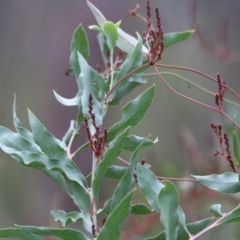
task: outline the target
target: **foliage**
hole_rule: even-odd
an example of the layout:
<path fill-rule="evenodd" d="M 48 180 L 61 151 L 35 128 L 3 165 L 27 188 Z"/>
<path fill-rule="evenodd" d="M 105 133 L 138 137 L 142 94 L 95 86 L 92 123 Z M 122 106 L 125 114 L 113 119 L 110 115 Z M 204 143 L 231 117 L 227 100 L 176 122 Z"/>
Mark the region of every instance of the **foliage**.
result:
<path fill-rule="evenodd" d="M 152 140 L 147 137 L 138 136 L 130 133 L 132 127 L 139 124 L 147 113 L 153 101 L 156 87 L 154 84 L 122 107 L 122 119 L 108 129 L 103 130 L 102 126 L 107 115 L 109 105 L 119 105 L 123 97 L 139 86 L 147 82 L 147 71 L 151 69 L 155 70 L 155 74 L 164 82 L 167 87 L 179 96 L 223 114 L 234 124 L 233 133 L 233 143 L 235 159 L 235 164 L 232 159 L 228 134 L 222 134 L 222 125 L 211 125 L 219 141 L 222 149 L 215 154 L 225 157 L 234 172 L 229 172 L 204 176 L 194 176 L 188 181 L 195 181 L 209 189 L 227 194 L 240 192 L 238 165 L 240 157 L 237 132 L 239 127 L 235 119 L 231 119 L 223 110 L 222 102 L 227 101 L 224 97 L 225 88 L 231 90 L 219 76 L 215 79 L 209 78 L 218 84 L 218 92 L 215 96 L 216 108 L 189 98 L 175 91 L 164 79 L 157 67 L 165 66 L 158 63 L 162 56 L 163 49 L 189 38 L 194 31 L 175 32 L 163 35 L 158 9 L 156 9 L 156 28 L 150 22 L 150 2 L 147 0 L 147 20 L 148 26 L 147 33 L 142 37 L 137 33 L 135 37 L 128 34 L 120 28 L 121 22 L 114 23 L 106 20 L 103 14 L 92 3 L 86 2 L 95 17 L 98 24 L 89 27 L 97 32 L 102 56 L 105 67 L 104 71 L 97 71 L 88 64 L 89 50 L 88 38 L 82 25 L 78 26 L 73 35 L 70 51 L 70 73 L 76 77 L 78 91 L 73 99 L 67 99 L 54 92 L 57 100 L 62 104 L 68 106 L 78 106 L 78 113 L 76 119 L 72 120 L 69 128 L 62 140 L 55 138 L 29 109 L 28 117 L 31 131 L 23 127 L 16 113 L 16 98 L 13 107 L 13 120 L 16 133 L 0 125 L 0 146 L 3 151 L 10 155 L 23 166 L 38 169 L 57 182 L 64 192 L 70 196 L 79 210 L 67 213 L 63 210 L 51 211 L 55 221 L 60 221 L 63 227 L 59 229 L 43 227 L 34 227 L 17 225 L 13 228 L 0 229 L 0 238 L 16 237 L 23 239 L 39 240 L 46 236 L 55 236 L 67 240 L 73 239 L 84 240 L 90 239 L 107 240 L 116 240 L 121 238 L 121 226 L 129 215 L 148 215 L 157 213 L 164 230 L 160 230 L 158 235 L 147 239 L 181 240 L 186 239 L 194 240 L 213 228 L 229 222 L 240 222 L 240 206 L 227 213 L 221 213 L 221 204 L 215 204 L 208 209 L 215 216 L 190 223 L 186 223 L 185 213 L 181 207 L 178 190 L 174 183 L 168 179 L 163 180 L 155 175 L 144 161 L 139 162 L 138 155 L 141 149 L 156 144 L 158 139 Z M 77 153 L 87 148 L 93 152 L 91 179 L 90 185 L 73 160 Z M 118 184 L 111 198 L 104 204 L 103 208 L 99 208 L 99 194 L 104 177 L 119 180 Z M 71 152 L 71 146 L 80 128 L 84 128 L 87 136 L 86 143 L 78 148 L 75 152 Z M 140 189 L 146 200 L 147 204 L 142 202 L 132 204 L 132 198 L 136 189 Z M 70 224 L 81 220 L 84 231 L 65 227 Z M 128 151 L 132 154 L 129 161 L 120 158 L 122 151 Z M 99 214 L 106 214 L 105 223 L 100 227 L 99 220 Z M 117 159 L 125 163 L 126 167 L 116 164 Z"/>

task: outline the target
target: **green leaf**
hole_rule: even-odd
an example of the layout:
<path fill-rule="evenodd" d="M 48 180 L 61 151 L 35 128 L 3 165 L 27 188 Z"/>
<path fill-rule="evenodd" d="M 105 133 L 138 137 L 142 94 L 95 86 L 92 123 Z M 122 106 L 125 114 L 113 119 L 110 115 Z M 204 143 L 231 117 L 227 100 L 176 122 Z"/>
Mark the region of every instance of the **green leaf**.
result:
<path fill-rule="evenodd" d="M 93 86 L 95 73 L 93 70 L 88 64 L 84 58 L 79 52 L 78 54 L 79 63 L 81 67 L 81 73 L 78 79 L 78 83 L 81 90 L 82 89 L 81 103 L 83 115 L 88 118 L 89 116 L 89 98 L 90 94 L 92 96 L 93 108 L 93 113 L 95 116 L 96 126 L 101 128 L 103 119 L 102 112 L 102 108 L 101 103 L 97 100 L 95 95 L 94 92 L 94 84 Z M 95 134 L 95 129 L 92 124 L 92 120 L 90 119 L 89 118 L 88 122 L 92 136 L 93 135 Z M 103 92 L 105 92 L 104 89 Z"/>
<path fill-rule="evenodd" d="M 234 123 L 233 130 L 233 149 L 235 160 L 235 164 L 236 166 L 240 166 L 240 151 L 238 139 L 238 129 Z M 234 117 L 234 122 L 237 122 L 236 115 Z"/>
<path fill-rule="evenodd" d="M 127 170 L 127 167 L 117 166 L 118 165 L 115 165 L 108 167 L 106 172 L 105 177 L 116 179 L 120 179 L 119 180 L 123 177 Z"/>
<path fill-rule="evenodd" d="M 103 33 L 99 33 L 97 36 L 98 41 L 100 48 L 101 53 L 105 67 L 107 67 L 107 66 L 109 62 L 109 52 L 110 50 L 106 42 L 105 37 Z"/>
<path fill-rule="evenodd" d="M 78 59 L 78 51 L 86 60 L 89 56 L 89 45 L 87 36 L 81 24 L 80 24 L 75 31 L 73 35 L 73 36 L 70 49 L 70 65 L 73 70 L 76 77 L 78 77 L 80 73 L 80 69 Z"/>
<path fill-rule="evenodd" d="M 22 226 L 16 225 L 17 229 L 20 229 L 21 231 L 33 233 L 33 234 L 41 236 L 53 236 L 61 238 L 59 239 L 68 240 L 76 239 L 79 240 L 90 240 L 88 237 L 79 231 L 72 229 L 68 228 L 62 229 L 52 228 L 42 227 L 38 227 Z"/>
<path fill-rule="evenodd" d="M 150 214 L 153 213 L 154 210 L 152 210 L 147 206 L 141 203 L 139 203 L 134 205 L 133 205 L 131 209 L 131 214 L 144 215 Z"/>
<path fill-rule="evenodd" d="M 142 141 L 133 153 L 130 160 L 130 164 L 125 174 L 122 178 L 117 186 L 117 187 L 113 194 L 111 206 L 111 210 L 112 212 L 117 205 L 118 205 L 119 201 L 119 199 L 121 199 L 125 196 L 132 190 L 137 179 L 136 178 L 137 176 L 134 177 L 134 173 L 136 176 L 135 170 L 138 160 L 138 153 L 141 148 L 141 146 L 143 143 Z"/>
<path fill-rule="evenodd" d="M 120 70 L 116 76 L 114 80 L 114 82 L 116 82 L 133 70 L 142 65 L 142 55 L 141 51 L 142 47 L 142 41 L 141 37 L 137 32 L 137 35 L 138 39 L 137 44 L 134 50 L 130 56 L 126 59 L 123 65 Z"/>
<path fill-rule="evenodd" d="M 117 28 L 113 22 L 107 21 L 105 21 L 103 26 L 105 37 L 106 35 L 107 43 L 108 47 L 112 50 L 115 46 L 118 39 L 118 33 Z"/>
<path fill-rule="evenodd" d="M 141 142 L 145 142 L 140 146 L 142 147 L 146 147 L 156 144 L 158 142 L 158 138 L 157 138 L 153 141 L 144 137 L 140 137 L 136 135 L 131 135 L 129 136 L 128 136 L 123 147 L 124 149 L 132 152 L 135 151 L 135 150 L 140 143 Z"/>
<path fill-rule="evenodd" d="M 110 199 L 106 201 L 102 209 L 98 209 L 97 214 L 104 213 L 105 213 L 109 214 L 111 209 L 111 203 L 112 199 Z"/>
<path fill-rule="evenodd" d="M 136 171 L 137 169 L 138 184 L 141 190 L 142 191 L 151 207 L 153 207 L 156 211 L 160 212 L 160 209 L 158 199 L 159 194 L 161 190 L 164 186 L 149 169 L 145 167 L 140 164 L 137 164 L 137 166 Z"/>
<path fill-rule="evenodd" d="M 232 211 L 230 215 L 227 216 L 224 220 L 219 223 L 219 225 L 222 224 L 234 222 L 240 222 L 240 207 L 237 208 L 233 211 Z"/>
<path fill-rule="evenodd" d="M 53 92 L 58 102 L 62 104 L 62 105 L 69 106 L 78 106 L 80 104 L 80 100 L 81 98 L 82 92 L 78 92 L 76 96 L 74 98 L 70 99 L 65 98 L 61 96 L 53 90 Z"/>
<path fill-rule="evenodd" d="M 179 205 L 178 207 L 178 211 L 179 221 L 183 228 L 188 234 L 190 237 L 190 233 L 187 227 L 185 214 L 183 210 Z"/>
<path fill-rule="evenodd" d="M 74 133 L 75 129 L 75 122 L 76 121 L 72 120 L 70 121 L 70 125 L 67 131 L 63 137 L 62 141 L 65 145 L 66 146 L 67 146 L 71 138 L 73 133 Z"/>
<path fill-rule="evenodd" d="M 130 56 L 126 59 L 117 75 L 116 76 L 114 80 L 114 82 L 118 82 L 120 79 L 124 77 L 129 73 L 142 65 L 142 51 L 141 53 L 142 45 L 142 40 L 139 34 L 137 34 L 138 38 L 138 42 L 134 50 Z M 138 86 L 140 82 L 139 80 L 143 81 L 144 84 L 147 80 L 145 78 L 137 77 L 133 77 L 131 74 L 130 76 L 120 83 L 115 89 L 110 97 L 111 101 L 110 103 L 111 105 L 115 104 L 119 104 L 118 103 L 122 97 L 131 91 L 134 87 Z M 117 99 L 116 101 L 115 96 L 116 94 Z M 128 86 L 126 88 L 125 84 L 126 85 Z M 131 82 L 128 81 L 132 80 L 131 81 Z"/>
<path fill-rule="evenodd" d="M 164 48 L 166 48 L 170 47 L 170 46 L 180 42 L 186 40 L 191 37 L 191 35 L 196 31 L 194 30 L 187 30 L 189 31 L 180 32 L 176 32 L 164 34 Z"/>
<path fill-rule="evenodd" d="M 35 235 L 32 233 L 25 230 L 20 229 L 16 228 L 6 228 L 4 229 L 0 229 L 0 237 L 3 238 L 9 238 L 11 237 L 18 238 L 26 240 L 43 240 L 42 237 Z"/>
<path fill-rule="evenodd" d="M 207 227 L 207 226 L 213 218 L 207 218 L 193 223 L 187 224 L 187 227 L 189 231 L 192 235 L 196 234 L 201 231 L 205 228 Z M 177 227 L 177 239 L 175 240 L 188 240 L 189 238 L 189 236 L 182 226 L 178 226 L 180 227 Z M 163 230 L 160 234 L 155 237 L 151 238 L 146 239 L 148 240 L 166 240 L 166 232 L 164 231 Z"/>
<path fill-rule="evenodd" d="M 63 227 L 64 227 L 69 224 L 76 222 L 80 220 L 83 220 L 83 224 L 85 228 L 88 232 L 92 233 L 92 225 L 89 213 L 84 213 L 74 212 L 66 213 L 65 211 L 61 210 L 54 210 L 56 211 L 51 211 L 52 216 L 53 216 L 55 221 L 60 221 Z"/>
<path fill-rule="evenodd" d="M 19 118 L 17 117 L 16 110 L 17 109 L 16 102 L 16 96 L 14 93 L 13 113 L 13 121 L 15 128 L 17 132 L 17 133 L 28 141 L 34 143 L 34 139 L 33 138 L 32 133 L 23 127 L 21 122 Z M 41 152 L 40 148 L 39 148 L 36 146 L 37 147 L 39 152 Z"/>
<path fill-rule="evenodd" d="M 67 213 L 65 211 L 61 210 L 53 210 L 55 211 L 51 211 L 52 216 L 53 216 L 55 221 L 60 221 L 63 227 L 64 227 L 69 224 L 72 223 L 73 223 L 79 220 L 82 220 L 83 216 L 82 213 L 77 212 L 73 212 Z"/>
<path fill-rule="evenodd" d="M 179 198 L 177 190 L 173 183 L 169 181 L 164 181 L 164 185 L 165 185 L 161 190 L 159 194 L 159 198 L 158 198 L 161 215 L 160 219 L 162 223 L 165 228 L 166 238 L 166 240 L 176 240 L 177 238 L 177 227 L 179 220 L 178 206 L 179 202 Z"/>
<path fill-rule="evenodd" d="M 215 217 L 222 217 L 223 216 L 223 212 L 222 214 L 221 209 L 222 205 L 220 204 L 215 204 L 211 206 L 208 211 L 214 214 Z"/>
<path fill-rule="evenodd" d="M 129 126 L 134 126 L 138 124 L 143 118 L 147 111 L 151 105 L 154 96 L 155 90 L 155 85 L 152 86 L 139 95 L 135 100 L 131 101 L 125 105 L 122 109 L 123 115 L 123 119 L 119 122 L 109 129 L 108 136 L 108 141 L 111 141 L 117 133 Z"/>
<path fill-rule="evenodd" d="M 223 193 L 235 193 L 240 192 L 239 175 L 240 174 L 229 172 L 222 174 L 216 174 L 205 176 L 200 176 L 192 175 L 192 177 L 193 177 L 199 181 L 200 183 L 209 188 L 216 191 Z"/>
<path fill-rule="evenodd" d="M 93 25 L 89 26 L 89 29 L 99 31 L 97 32 L 104 33 L 104 30 L 98 26 L 96 25 Z"/>
<path fill-rule="evenodd" d="M 123 222 L 126 218 L 130 212 L 131 208 L 131 200 L 133 192 L 132 190 L 131 192 L 127 194 L 124 198 L 122 198 L 118 204 L 114 209 L 109 215 L 106 221 L 101 230 L 97 239 L 100 240 L 119 240 L 120 236 L 120 228 Z"/>
<path fill-rule="evenodd" d="M 122 150 L 122 147 L 126 138 L 128 134 L 129 129 L 126 129 L 123 133 L 118 136 L 115 142 L 114 146 L 111 147 L 107 149 L 108 150 L 104 153 L 102 161 L 98 163 L 97 167 L 96 168 L 96 174 L 93 182 L 93 186 L 92 186 L 95 199 L 96 202 L 98 202 L 99 193 L 102 182 L 103 179 L 106 173 L 108 168 L 111 164 L 120 154 Z"/>
<path fill-rule="evenodd" d="M 119 84 L 119 85 L 115 93 L 114 92 L 114 97 L 109 103 L 109 105 L 118 105 L 123 97 L 132 92 L 132 90 L 141 85 L 147 83 L 147 79 L 145 77 L 139 76 L 132 76 L 131 78 L 126 81 L 123 81 L 123 84 Z"/>

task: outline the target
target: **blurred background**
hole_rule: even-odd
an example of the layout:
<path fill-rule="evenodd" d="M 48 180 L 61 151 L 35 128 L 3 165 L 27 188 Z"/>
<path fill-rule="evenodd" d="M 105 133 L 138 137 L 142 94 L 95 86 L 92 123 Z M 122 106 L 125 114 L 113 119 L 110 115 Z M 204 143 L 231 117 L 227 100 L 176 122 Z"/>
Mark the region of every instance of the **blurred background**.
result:
<path fill-rule="evenodd" d="M 94 67 L 98 64 L 102 64 L 95 31 L 89 31 L 88 26 L 96 23 L 84 0 L 74 1 L 45 0 L 39 1 L 9 0 L 0 2 L 0 124 L 13 130 L 12 115 L 13 94 L 17 96 L 18 115 L 25 127 L 29 127 L 27 116 L 28 107 L 55 137 L 61 139 L 68 127 L 70 119 L 75 119 L 77 108 L 61 106 L 54 97 L 53 89 L 66 98 L 74 97 L 77 91 L 75 79 L 64 75 L 69 66 L 69 51 L 72 35 L 76 27 L 81 23 L 87 32 L 90 42 L 90 64 Z M 225 159 L 213 157 L 215 152 L 220 147 L 210 126 L 211 122 L 223 124 L 226 132 L 232 125 L 217 113 L 198 105 L 180 98 L 168 90 L 157 78 L 151 77 L 147 85 L 140 87 L 121 101 L 121 106 L 133 99 L 148 86 L 156 82 L 157 92 L 153 105 L 140 125 L 130 131 L 141 136 L 151 135 L 152 140 L 159 136 L 159 141 L 155 146 L 142 150 L 139 157 L 150 164 L 156 175 L 166 177 L 188 177 L 192 174 L 211 174 L 231 170 Z M 152 9 L 159 6 L 164 33 L 193 29 L 197 31 L 190 40 L 178 44 L 164 51 L 161 63 L 193 68 L 214 77 L 219 73 L 229 86 L 239 92 L 240 58 L 240 33 L 239 29 L 240 17 L 240 2 L 236 0 L 225 1 L 223 0 L 203 1 L 185 0 L 180 1 L 174 0 L 163 1 L 151 0 Z M 35 170 L 22 167 L 1 151 L 0 156 L 0 228 L 10 227 L 14 224 L 59 227 L 59 223 L 54 223 L 49 210 L 63 209 L 67 212 L 76 210 L 69 197 L 62 192 L 58 186 L 43 174 Z M 181 191 L 181 205 L 186 213 L 188 222 L 211 216 L 207 209 L 214 203 L 222 203 L 224 212 L 238 205 L 239 195 L 230 196 L 217 194 L 193 183 L 176 183 Z M 139 18 L 128 16 L 128 10 L 134 8 L 138 2 L 141 6 L 139 12 L 145 16 L 145 0 L 120 1 L 102 0 L 103 1 L 91 0 L 102 11 L 107 19 L 114 22 L 122 20 L 121 28 L 130 34 L 141 33 L 147 28 Z M 148 217 L 131 217 L 129 223 L 123 226 L 124 232 L 122 239 L 139 239 L 156 234 L 160 231 L 159 215 Z M 170 76 L 166 76 L 166 80 L 179 92 L 214 106 L 215 98 Z M 207 239 L 239 239 L 240 229 L 231 224 L 212 231 L 200 239 Z M 184 71 L 173 71 L 214 92 L 218 86 L 198 75 Z M 76 162 L 86 176 L 91 170 L 91 158 L 87 150 L 76 157 Z M 110 109 L 105 123 L 108 128 L 121 119 L 120 108 Z M 116 181 L 105 181 L 102 192 L 102 203 L 110 197 Z M 239 109 L 225 105 L 225 110 L 230 115 L 238 113 Z M 86 139 L 84 133 L 75 145 L 77 146 Z M 161 69 L 161 71 L 169 71 L 169 69 Z M 137 194 L 135 201 L 139 201 Z"/>

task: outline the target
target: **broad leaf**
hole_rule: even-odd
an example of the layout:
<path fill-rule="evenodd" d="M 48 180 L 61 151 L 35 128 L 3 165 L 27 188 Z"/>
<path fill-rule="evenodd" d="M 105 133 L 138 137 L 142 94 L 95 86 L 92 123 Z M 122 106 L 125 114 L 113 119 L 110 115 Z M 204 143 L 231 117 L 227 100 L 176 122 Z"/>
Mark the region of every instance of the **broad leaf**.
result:
<path fill-rule="evenodd" d="M 142 191 L 151 207 L 153 207 L 156 211 L 160 212 L 160 209 L 158 199 L 159 194 L 161 190 L 164 186 L 149 169 L 145 167 L 140 164 L 137 164 L 137 166 L 136 171 L 137 169 L 138 184 L 141 190 Z"/>
<path fill-rule="evenodd" d="M 158 200 L 161 214 L 161 218 L 160 218 L 162 223 L 165 228 L 166 240 L 176 240 L 177 238 L 177 227 L 179 220 L 179 211 L 178 207 L 179 203 L 179 198 L 177 190 L 173 183 L 169 181 L 164 181 L 165 186 L 161 189 Z"/>
<path fill-rule="evenodd" d="M 200 182 L 200 183 L 209 188 L 216 191 L 223 193 L 236 193 L 240 192 L 239 175 L 240 174 L 229 172 L 222 174 L 216 174 L 205 176 L 201 176 L 191 175 L 196 179 Z"/>
<path fill-rule="evenodd" d="M 187 30 L 189 31 L 180 32 L 176 32 L 164 34 L 164 48 L 166 48 L 170 47 L 170 46 L 180 42 L 186 40 L 191 37 L 191 35 L 196 31 L 194 30 Z"/>
<path fill-rule="evenodd" d="M 80 73 L 80 69 L 78 60 L 78 56 L 77 54 L 78 52 L 82 54 L 82 55 L 86 60 L 89 56 L 89 48 L 88 39 L 86 34 L 83 28 L 80 24 L 73 34 L 73 36 L 70 49 L 71 54 L 70 55 L 70 65 L 73 70 L 76 77 L 78 77 Z"/>
<path fill-rule="evenodd" d="M 109 129 L 108 136 L 108 141 L 111 141 L 117 133 L 129 126 L 134 126 L 136 125 L 142 120 L 152 103 L 155 91 L 155 85 L 152 86 L 139 95 L 135 100 L 131 101 L 125 105 L 122 109 L 123 115 L 123 119 L 119 122 Z"/>
<path fill-rule="evenodd" d="M 196 234 L 201 231 L 205 228 L 206 228 L 209 223 L 210 223 L 213 218 L 208 218 L 199 221 L 188 224 L 187 223 L 187 227 L 189 231 L 192 235 Z M 177 227 L 177 236 L 176 240 L 188 240 L 189 238 L 189 236 L 187 232 L 186 232 L 182 226 L 181 227 Z M 146 239 L 148 240 L 166 240 L 166 232 L 164 231 L 163 230 L 160 234 L 155 237 L 151 238 Z"/>
<path fill-rule="evenodd" d="M 114 209 L 109 215 L 107 218 L 107 219 L 101 230 L 97 239 L 100 240 L 119 240 L 120 236 L 120 228 L 122 224 L 130 212 L 131 208 L 131 200 L 133 192 L 132 190 L 131 192 L 127 194 L 124 198 L 122 198 L 118 204 Z"/>
<path fill-rule="evenodd" d="M 115 142 L 114 146 L 111 147 L 107 149 L 108 150 L 104 153 L 102 161 L 98 163 L 96 170 L 96 172 L 95 177 L 93 182 L 93 186 L 92 186 L 95 199 L 96 202 L 98 202 L 99 193 L 102 182 L 103 179 L 106 173 L 108 168 L 112 163 L 120 154 L 122 150 L 122 147 L 126 138 L 128 134 L 129 129 L 126 129 L 122 134 L 118 136 Z"/>

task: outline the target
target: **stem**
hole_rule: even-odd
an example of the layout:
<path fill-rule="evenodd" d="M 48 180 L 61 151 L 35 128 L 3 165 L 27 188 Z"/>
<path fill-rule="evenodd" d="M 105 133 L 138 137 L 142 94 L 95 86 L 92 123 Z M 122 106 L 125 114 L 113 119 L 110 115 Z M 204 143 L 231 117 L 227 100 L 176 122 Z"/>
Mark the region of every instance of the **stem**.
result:
<path fill-rule="evenodd" d="M 239 208 L 239 204 L 238 206 L 228 213 L 227 214 L 223 214 L 223 216 L 209 226 L 201 231 L 197 234 L 189 238 L 191 239 L 188 240 L 194 240 L 201 236 L 205 233 L 221 224 L 221 221 L 225 219 L 227 217 L 234 211 L 238 208 Z"/>
<path fill-rule="evenodd" d="M 111 73 L 111 77 L 110 90 L 112 88 L 114 75 L 114 71 L 113 56 L 113 50 L 114 49 L 110 50 L 110 59 Z"/>
<path fill-rule="evenodd" d="M 91 179 L 91 183 L 90 200 L 91 206 L 90 211 L 91 219 L 93 227 L 95 230 L 93 231 L 93 235 L 95 235 L 97 234 L 97 208 L 93 191 L 93 182 L 95 178 L 95 174 L 97 162 L 97 159 L 94 153 L 93 153 L 92 170 Z M 95 237 L 97 236 L 93 236 Z"/>
<path fill-rule="evenodd" d="M 66 151 L 69 158 L 70 159 L 71 159 L 75 156 L 72 154 L 71 153 L 71 147 L 77 134 L 78 134 L 78 130 L 74 130 L 69 141 Z"/>

